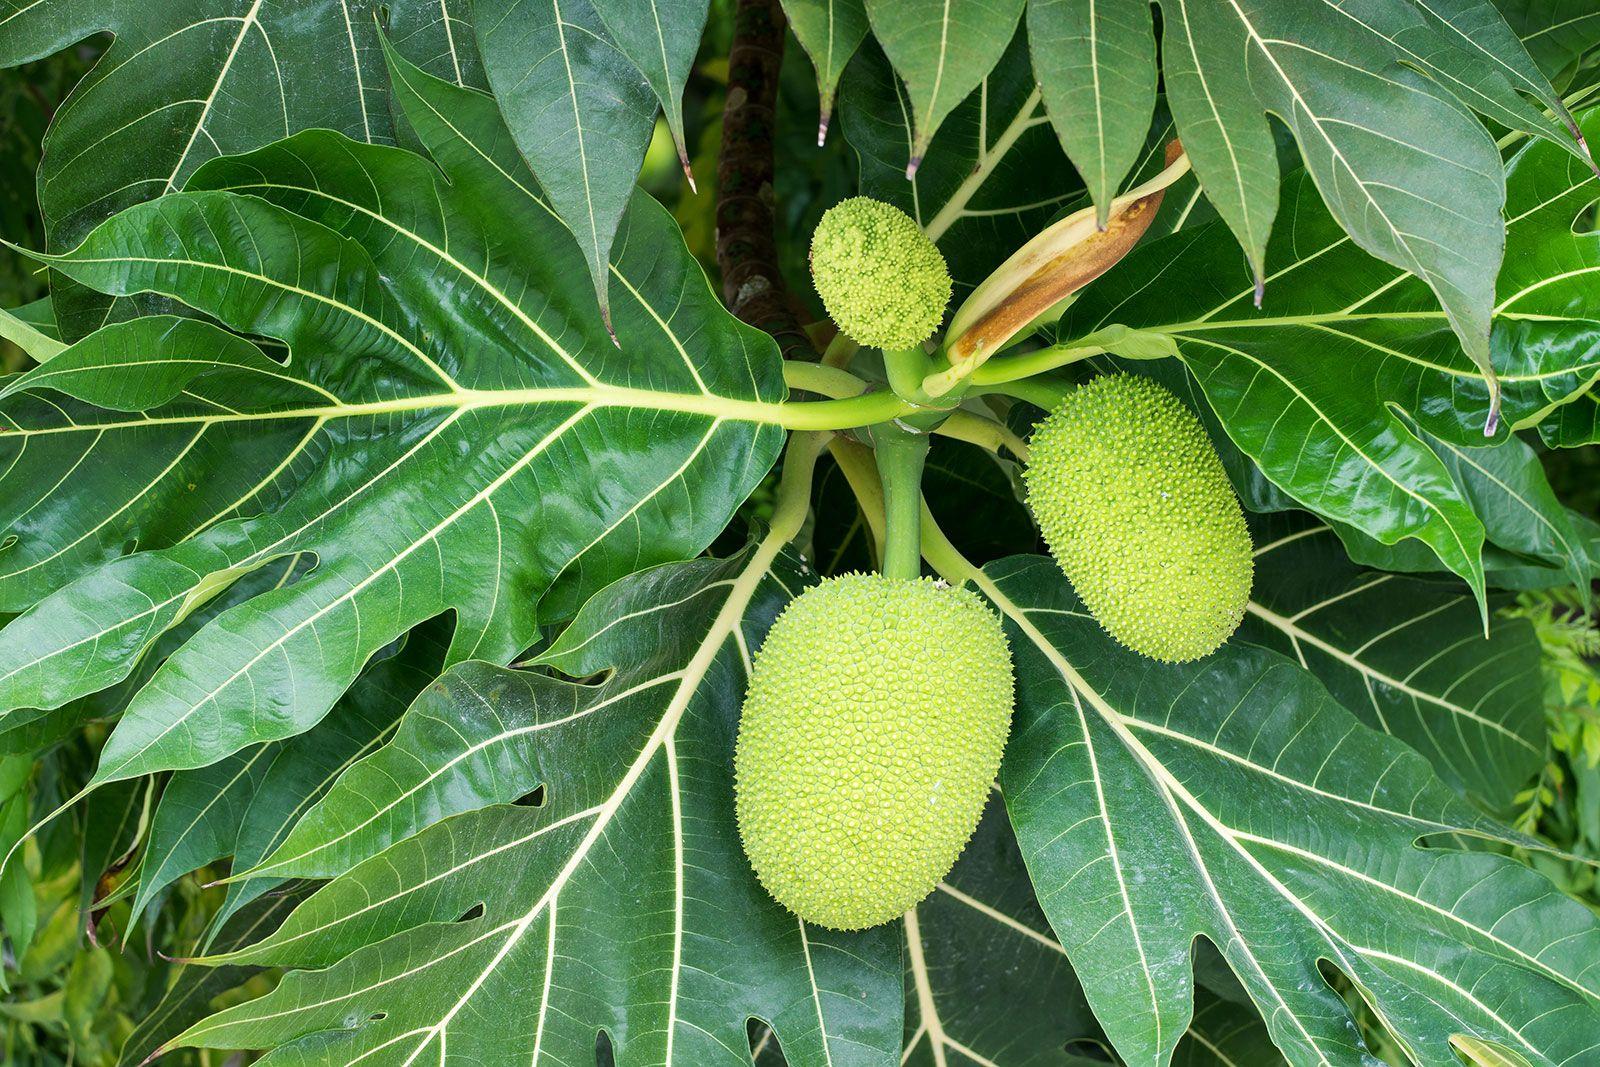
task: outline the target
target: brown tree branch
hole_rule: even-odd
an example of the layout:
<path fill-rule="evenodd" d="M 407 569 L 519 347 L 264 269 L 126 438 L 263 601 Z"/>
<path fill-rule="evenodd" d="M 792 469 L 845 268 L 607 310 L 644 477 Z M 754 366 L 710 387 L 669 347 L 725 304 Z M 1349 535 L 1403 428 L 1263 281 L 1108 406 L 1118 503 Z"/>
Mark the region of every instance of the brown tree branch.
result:
<path fill-rule="evenodd" d="M 775 336 L 786 358 L 816 360 L 816 353 L 801 324 L 782 280 L 774 237 L 773 142 L 786 21 L 778 0 L 737 0 L 717 172 L 716 247 L 725 303 L 740 319 Z"/>

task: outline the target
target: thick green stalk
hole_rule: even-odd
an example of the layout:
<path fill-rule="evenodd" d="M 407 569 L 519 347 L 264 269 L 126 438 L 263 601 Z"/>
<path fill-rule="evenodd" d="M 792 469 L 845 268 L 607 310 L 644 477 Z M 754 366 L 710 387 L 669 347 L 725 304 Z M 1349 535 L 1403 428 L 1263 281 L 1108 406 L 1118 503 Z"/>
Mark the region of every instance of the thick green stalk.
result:
<path fill-rule="evenodd" d="M 1073 387 L 1072 383 L 1049 379 L 1034 379 L 1008 382 L 973 389 L 976 395 L 1002 395 L 1025 401 L 1046 411 L 1053 411 Z"/>
<path fill-rule="evenodd" d="M 776 409 L 772 421 L 788 429 L 816 431 L 837 430 L 876 425 L 914 412 L 916 407 L 887 391 L 839 399 L 805 402 L 788 402 L 769 406 Z"/>
<path fill-rule="evenodd" d="M 1066 345 L 1051 346 L 1022 354 L 997 356 L 976 368 L 971 375 L 972 384 L 979 386 L 1010 382 L 1032 377 L 1104 353 L 1105 348 L 1095 345 Z"/>
<path fill-rule="evenodd" d="M 886 373 L 891 387 L 896 394 L 909 402 L 921 405 L 928 404 L 930 400 L 922 389 L 922 381 L 931 372 L 931 364 L 926 354 L 919 347 L 899 350 L 883 350 L 883 359 Z"/>
<path fill-rule="evenodd" d="M 1027 461 L 1030 452 L 1026 442 L 1002 423 L 967 410 L 956 410 L 933 432 L 980 447 L 998 454 L 1003 448 L 1020 460 Z"/>
<path fill-rule="evenodd" d="M 857 396 L 867 391 L 868 383 L 845 370 L 831 365 L 796 361 L 787 361 L 783 366 L 785 382 L 793 390 L 801 390 L 836 399 Z"/>
<path fill-rule="evenodd" d="M 890 423 L 875 428 L 872 435 L 883 489 L 886 527 L 881 571 L 887 577 L 914 580 L 921 575 L 921 480 L 929 445 L 928 435 Z"/>

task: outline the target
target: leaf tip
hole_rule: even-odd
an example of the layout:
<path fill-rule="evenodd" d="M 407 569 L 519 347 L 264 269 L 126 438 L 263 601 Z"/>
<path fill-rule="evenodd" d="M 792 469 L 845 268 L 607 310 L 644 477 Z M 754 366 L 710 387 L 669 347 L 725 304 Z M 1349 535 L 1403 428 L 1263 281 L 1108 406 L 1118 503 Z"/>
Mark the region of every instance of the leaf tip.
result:
<path fill-rule="evenodd" d="M 820 114 L 817 137 L 817 147 L 821 148 L 825 145 L 827 133 L 829 128 L 830 118 L 830 113 L 825 107 Z"/>
<path fill-rule="evenodd" d="M 915 179 L 917 171 L 921 165 L 922 159 L 922 155 L 913 155 L 909 159 L 905 174 L 907 180 L 910 181 Z"/>
<path fill-rule="evenodd" d="M 1264 302 L 1265 279 L 1261 272 L 1258 268 L 1255 272 L 1253 298 L 1253 305 L 1255 309 L 1260 310 Z"/>
<path fill-rule="evenodd" d="M 690 161 L 684 149 L 680 146 L 679 151 L 679 158 L 681 166 L 689 187 L 691 194 L 698 195 L 698 190 Z"/>

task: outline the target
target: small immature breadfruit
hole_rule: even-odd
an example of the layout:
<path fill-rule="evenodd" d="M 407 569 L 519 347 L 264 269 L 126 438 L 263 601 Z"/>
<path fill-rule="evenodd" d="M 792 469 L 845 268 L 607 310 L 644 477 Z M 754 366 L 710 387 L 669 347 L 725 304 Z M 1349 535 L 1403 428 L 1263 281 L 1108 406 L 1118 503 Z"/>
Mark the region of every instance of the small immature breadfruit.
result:
<path fill-rule="evenodd" d="M 909 349 L 924 342 L 938 326 L 951 293 L 951 279 L 943 256 L 913 219 L 894 206 L 866 197 L 852 197 L 826 211 L 813 236 L 810 255 L 813 281 L 829 315 L 845 334 L 860 345 L 889 350 Z"/>
<path fill-rule="evenodd" d="M 872 574 L 849 574 L 824 581 L 793 600 L 773 626 L 757 655 L 742 712 L 735 757 L 737 819 L 745 851 L 761 883 L 776 900 L 805 921 L 840 930 L 861 929 L 893 920 L 927 896 L 952 867 L 979 821 L 1000 763 L 1013 709 L 1014 677 L 1007 643 L 998 619 L 974 593 L 922 579 L 910 582 Z"/>
<path fill-rule="evenodd" d="M 1253 571 L 1252 547 L 1242 511 L 1217 455 L 1198 420 L 1173 394 L 1152 380 L 1128 373 L 1098 377 L 1069 395 L 1034 431 L 1025 478 L 1028 502 L 1051 551 L 1091 614 L 1118 642 L 1153 659 L 1169 662 L 1193 660 L 1215 651 L 1239 626 L 1248 603 Z"/>

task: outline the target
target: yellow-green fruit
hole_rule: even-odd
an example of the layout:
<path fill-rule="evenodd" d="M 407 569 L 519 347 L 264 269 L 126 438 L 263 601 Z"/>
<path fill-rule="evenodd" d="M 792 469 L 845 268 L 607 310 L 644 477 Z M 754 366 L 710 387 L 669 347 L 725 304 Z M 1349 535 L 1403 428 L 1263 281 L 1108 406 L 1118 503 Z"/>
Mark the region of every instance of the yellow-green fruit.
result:
<path fill-rule="evenodd" d="M 1008 645 L 997 617 L 970 591 L 925 580 L 895 580 L 875 574 L 849 574 L 825 581 L 796 597 L 775 623 L 757 655 L 742 713 L 735 759 L 738 824 L 747 855 L 761 883 L 777 901 L 808 922 L 842 930 L 866 928 L 897 918 L 929 894 L 954 864 L 978 822 L 1000 763 L 1012 713 L 1014 681 Z"/>
<path fill-rule="evenodd" d="M 951 293 L 951 279 L 942 254 L 911 217 L 891 205 L 863 196 L 841 201 L 825 213 L 814 234 L 811 247 L 811 266 L 814 284 L 831 318 L 848 337 L 864 346 L 894 350 L 911 348 L 924 342 L 938 326 Z"/>
<path fill-rule="evenodd" d="M 1242 511 L 1218 457 L 1197 418 L 1166 389 L 1146 377 L 1120 374 L 1099 377 L 1070 394 L 1034 431 L 1025 478 L 1028 501 L 1050 549 L 1085 605 L 1107 632 L 1128 647 L 1157 660 L 1179 662 L 1203 657 L 1218 648 L 1239 625 L 1248 603 L 1253 571 L 1252 548 Z"/>

